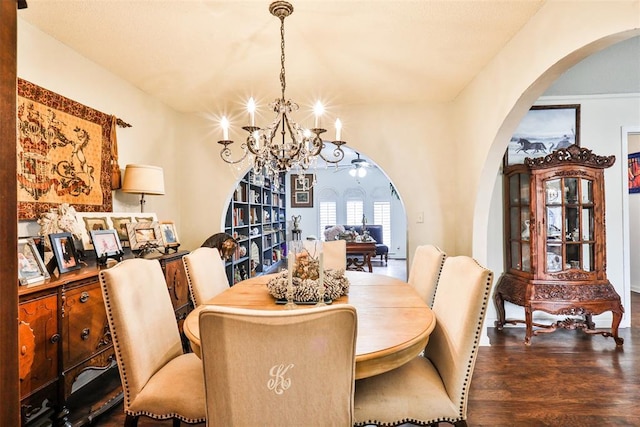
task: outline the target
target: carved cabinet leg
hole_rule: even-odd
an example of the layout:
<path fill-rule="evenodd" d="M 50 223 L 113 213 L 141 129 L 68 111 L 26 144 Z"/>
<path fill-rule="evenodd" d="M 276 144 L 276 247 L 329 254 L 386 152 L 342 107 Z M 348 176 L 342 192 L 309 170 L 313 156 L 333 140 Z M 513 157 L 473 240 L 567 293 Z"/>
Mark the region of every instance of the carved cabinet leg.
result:
<path fill-rule="evenodd" d="M 624 310 L 621 304 L 618 310 L 612 310 L 613 317 L 611 330 L 611 334 L 616 343 L 617 346 L 622 346 L 624 342 L 623 338 L 619 337 L 618 332 L 619 325 L 622 319 Z"/>
<path fill-rule="evenodd" d="M 494 303 L 497 313 L 497 319 L 495 323 L 495 327 L 499 330 L 503 330 L 505 323 L 505 319 L 506 319 L 505 315 L 504 300 L 501 293 L 497 289 L 494 293 Z"/>
<path fill-rule="evenodd" d="M 533 333 L 532 308 L 528 305 L 526 306 L 525 307 L 525 321 L 526 329 L 525 338 L 524 342 L 526 346 L 531 344 L 531 340 Z"/>

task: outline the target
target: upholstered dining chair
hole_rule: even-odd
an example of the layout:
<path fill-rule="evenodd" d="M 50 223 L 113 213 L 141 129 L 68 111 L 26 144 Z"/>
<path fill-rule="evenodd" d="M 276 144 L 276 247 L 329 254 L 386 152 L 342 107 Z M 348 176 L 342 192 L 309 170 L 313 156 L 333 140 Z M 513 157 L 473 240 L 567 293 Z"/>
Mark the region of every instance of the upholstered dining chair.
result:
<path fill-rule="evenodd" d="M 324 268 L 329 269 L 340 270 L 338 269 L 346 270 L 347 265 L 346 258 L 346 240 L 336 240 L 332 241 L 327 241 L 323 242 L 323 253 L 324 251 L 323 260 Z"/>
<path fill-rule="evenodd" d="M 110 329 L 121 379 L 124 397 L 125 427 L 136 426 L 141 415 L 160 420 L 173 419 L 173 426 L 179 426 L 181 422 L 197 423 L 206 421 L 206 409 L 203 367 L 200 359 L 193 353 L 184 353 L 174 312 L 162 270 L 158 261 L 137 258 L 124 260 L 115 266 L 101 271 L 99 276 Z"/>
<path fill-rule="evenodd" d="M 186 274 L 191 299 L 195 307 L 197 307 L 230 287 L 226 273 L 224 264 L 220 255 L 218 249 L 207 247 L 199 247 L 182 258 Z"/>
<path fill-rule="evenodd" d="M 413 423 L 421 425 L 434 425 L 439 422 L 445 422 L 460 426 L 466 426 L 468 395 L 477 354 L 479 341 L 494 273 L 482 267 L 472 258 L 464 256 L 446 258 L 436 292 L 433 309 L 437 322 L 423 354 L 402 366 L 382 374 L 356 381 L 355 406 L 355 426 L 374 425 L 394 426 L 404 423 Z"/>
<path fill-rule="evenodd" d="M 330 306 L 293 310 L 255 310 L 210 305 L 203 308 L 199 316 L 199 326 L 201 342 L 201 356 L 204 364 L 208 426 L 353 426 L 353 399 L 355 372 L 355 348 L 357 321 L 355 308 L 347 304 L 336 304 Z"/>
<path fill-rule="evenodd" d="M 435 295 L 438 282 L 446 257 L 446 253 L 436 246 L 432 245 L 421 245 L 416 248 L 408 277 L 408 283 L 413 286 L 427 304 L 431 307 L 433 306 L 433 300 Z"/>

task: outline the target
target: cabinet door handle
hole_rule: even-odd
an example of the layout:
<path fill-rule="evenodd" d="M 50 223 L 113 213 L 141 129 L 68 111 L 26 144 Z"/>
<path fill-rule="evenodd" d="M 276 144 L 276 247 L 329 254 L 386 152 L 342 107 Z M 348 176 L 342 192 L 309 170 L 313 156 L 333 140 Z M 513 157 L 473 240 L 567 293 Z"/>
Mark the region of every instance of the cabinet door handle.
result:
<path fill-rule="evenodd" d="M 88 328 L 83 329 L 83 330 L 81 334 L 81 339 L 83 340 L 87 340 L 90 334 L 90 329 Z"/>
<path fill-rule="evenodd" d="M 55 344 L 55 343 L 59 342 L 60 338 L 60 334 L 56 333 L 50 337 L 50 342 Z"/>
<path fill-rule="evenodd" d="M 83 291 L 79 299 L 79 300 L 81 303 L 85 303 L 89 300 L 89 296 L 88 292 L 85 291 L 84 293 Z"/>

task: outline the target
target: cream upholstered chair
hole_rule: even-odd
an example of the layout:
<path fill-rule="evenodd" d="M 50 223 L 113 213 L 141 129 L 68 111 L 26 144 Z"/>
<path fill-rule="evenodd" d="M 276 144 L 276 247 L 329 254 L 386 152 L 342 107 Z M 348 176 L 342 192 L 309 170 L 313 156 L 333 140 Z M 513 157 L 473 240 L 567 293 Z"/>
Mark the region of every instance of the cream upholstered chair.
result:
<path fill-rule="evenodd" d="M 181 421 L 192 423 L 205 422 L 206 416 L 204 378 L 201 360 L 193 353 L 183 354 L 182 345 L 174 312 L 162 270 L 158 260 L 127 259 L 112 268 L 102 270 L 99 275 L 110 329 L 124 393 L 125 426 L 136 426 L 140 415 L 158 419 L 174 419 L 173 426 L 179 426 Z"/>
<path fill-rule="evenodd" d="M 439 248 L 433 245 L 423 245 L 417 247 L 412 262 L 408 278 L 408 283 L 415 288 L 425 302 L 431 307 L 433 306 L 433 300 L 435 295 L 438 282 L 444 263 L 447 254 Z"/>
<path fill-rule="evenodd" d="M 315 257 L 317 251 L 315 247 L 319 244 L 322 245 L 323 259 L 324 269 L 332 269 L 336 270 L 341 269 L 346 270 L 346 241 L 344 240 L 325 241 L 313 240 L 303 240 L 303 246 L 311 255 Z"/>
<path fill-rule="evenodd" d="M 204 366 L 207 404 L 207 426 L 353 426 L 353 399 L 355 372 L 355 348 L 357 320 L 355 308 L 347 304 L 336 304 L 329 306 L 295 310 L 256 310 L 217 306 L 207 306 L 200 312 L 199 323 L 202 357 Z"/>
<path fill-rule="evenodd" d="M 479 341 L 494 274 L 476 263 L 474 259 L 464 256 L 446 258 L 436 293 L 433 308 L 436 318 L 436 324 L 423 355 L 417 357 L 401 367 L 379 375 L 357 381 L 355 399 L 355 426 L 361 426 L 369 424 L 391 426 L 407 423 L 423 425 L 445 422 L 466 427 L 468 393 L 477 355 Z"/>
<path fill-rule="evenodd" d="M 338 269 L 346 270 L 346 240 L 335 240 L 333 241 L 327 241 L 323 242 L 323 259 L 324 269 L 329 269 L 340 270 Z"/>
<path fill-rule="evenodd" d="M 229 288 L 229 283 L 226 274 L 224 264 L 220 255 L 218 249 L 207 247 L 200 247 L 190 253 L 182 258 L 187 278 L 191 300 L 196 307 Z"/>

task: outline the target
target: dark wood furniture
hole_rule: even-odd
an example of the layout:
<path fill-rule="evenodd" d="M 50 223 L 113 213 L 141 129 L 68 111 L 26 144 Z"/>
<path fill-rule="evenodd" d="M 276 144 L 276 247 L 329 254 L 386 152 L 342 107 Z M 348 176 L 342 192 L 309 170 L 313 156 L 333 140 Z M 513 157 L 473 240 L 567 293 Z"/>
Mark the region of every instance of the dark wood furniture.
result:
<path fill-rule="evenodd" d="M 5 184 L 0 186 L 0 238 L 0 252 L 2 259 L 0 270 L 0 328 L 0 422 L 4 425 L 18 425 L 19 415 L 18 355 L 15 350 L 18 343 L 18 330 L 16 323 L 18 308 L 17 286 L 13 286 L 17 277 L 17 263 L 9 260 L 17 260 L 17 185 L 10 185 L 16 178 L 16 161 L 3 161 L 0 167 L 0 180 Z M 17 30 L 16 2 L 0 2 L 0 62 L 1 66 L 0 81 L 0 159 L 16 159 L 16 138 Z"/>
<path fill-rule="evenodd" d="M 233 284 L 252 276 L 277 271 L 284 262 L 286 251 L 286 191 L 283 173 L 272 179 L 262 177 L 250 171 L 240 180 L 228 205 L 225 222 L 225 232 L 236 238 L 239 244 L 237 251 L 232 260 L 227 261 L 225 265 L 229 283 Z"/>
<path fill-rule="evenodd" d="M 525 344 L 529 345 L 533 335 L 554 331 L 558 328 L 581 329 L 588 333 L 613 337 L 617 345 L 623 345 L 623 339 L 618 336 L 618 328 L 624 311 L 620 298 L 606 276 L 604 170 L 615 162 L 615 156 L 604 157 L 593 154 L 591 150 L 573 145 L 568 148 L 558 150 L 544 157 L 533 159 L 527 158 L 524 165 L 514 165 L 504 170 L 506 267 L 494 293 L 494 299 L 498 314 L 497 328 L 502 329 L 505 324 L 525 323 L 526 327 Z M 504 300 L 525 308 L 525 321 L 505 319 Z M 578 316 L 548 324 L 533 322 L 533 312 L 537 310 L 556 315 Z M 610 331 L 596 330 L 592 316 L 611 310 L 613 319 Z"/>
<path fill-rule="evenodd" d="M 49 418 L 55 425 L 82 425 L 88 423 L 97 416 L 120 402 L 122 398 L 119 375 L 109 331 L 98 275 L 100 269 L 92 262 L 82 269 L 60 275 L 55 275 L 43 284 L 19 287 L 19 322 L 20 396 L 23 425 L 40 425 L 43 419 Z M 180 328 L 190 309 L 186 278 L 181 259 L 188 251 L 182 251 L 156 257 L 163 269 Z M 184 337 L 183 341 L 187 347 L 189 342 Z"/>
<path fill-rule="evenodd" d="M 346 242 L 347 270 L 364 271 L 365 265 L 368 269 L 369 273 L 373 271 L 371 262 L 371 258 L 376 256 L 376 242 Z"/>

